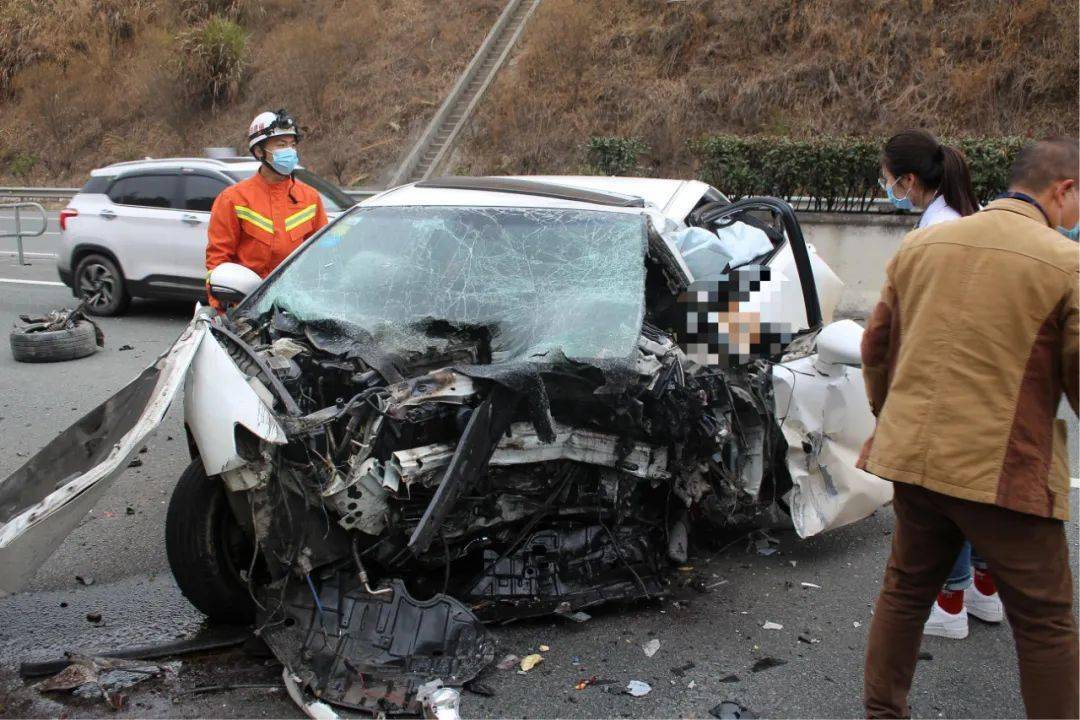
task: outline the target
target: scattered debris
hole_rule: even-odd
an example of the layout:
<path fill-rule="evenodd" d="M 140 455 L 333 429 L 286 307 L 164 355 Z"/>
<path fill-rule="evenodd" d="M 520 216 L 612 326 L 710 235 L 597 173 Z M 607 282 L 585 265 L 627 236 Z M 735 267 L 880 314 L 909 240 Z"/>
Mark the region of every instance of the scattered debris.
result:
<path fill-rule="evenodd" d="M 522 658 L 520 662 L 520 668 L 522 672 L 528 672 L 543 661 L 543 656 L 539 654 L 531 654 Z"/>
<path fill-rule="evenodd" d="M 439 720 L 460 720 L 460 693 L 455 689 L 442 686 L 441 680 L 434 680 L 420 687 L 417 692 L 417 698 L 423 707 L 425 716 Z"/>
<path fill-rule="evenodd" d="M 857 628 L 861 627 L 861 622 L 858 621 L 854 621 L 853 623 L 853 627 Z"/>
<path fill-rule="evenodd" d="M 711 584 L 707 586 L 708 589 L 712 589 L 726 584 L 730 581 L 726 579 L 716 582 Z"/>
<path fill-rule="evenodd" d="M 695 663 L 691 662 L 688 662 L 681 666 L 671 668 L 671 672 L 678 677 L 681 677 L 685 675 L 685 673 L 691 670 L 695 667 Z"/>
<path fill-rule="evenodd" d="M 659 649 L 661 644 L 659 639 L 654 638 L 641 645 L 646 657 L 653 657 Z"/>
<path fill-rule="evenodd" d="M 800 634 L 798 637 L 798 641 L 808 644 L 817 644 L 821 642 L 819 639 L 811 637 L 807 635 Z"/>
<path fill-rule="evenodd" d="M 520 660 L 520 659 L 517 655 L 509 654 L 501 659 L 496 665 L 496 668 L 503 671 L 510 670 L 517 666 Z"/>
<path fill-rule="evenodd" d="M 587 679 L 580 680 L 579 682 L 575 684 L 575 690 L 583 690 L 588 687 L 594 685 L 598 683 L 598 678 L 594 675 Z"/>
<path fill-rule="evenodd" d="M 82 576 L 80 575 L 76 575 L 75 578 L 78 583 L 82 585 L 87 586 L 94 584 L 94 578 L 89 575 Z"/>
<path fill-rule="evenodd" d="M 538 648 L 540 652 L 546 652 L 550 650 L 549 646 L 544 644 L 540 644 Z"/>
<path fill-rule="evenodd" d="M 821 589 L 821 586 L 817 584 L 808 582 L 802 582 L 801 585 L 804 588 Z"/>
<path fill-rule="evenodd" d="M 142 459 L 138 458 L 134 458 L 129 463 L 127 467 L 132 468 L 142 467 L 143 463 Z"/>
<path fill-rule="evenodd" d="M 709 710 L 710 715 L 719 720 L 746 720 L 758 718 L 757 715 L 737 702 L 733 701 L 724 701 Z"/>
<path fill-rule="evenodd" d="M 129 351 L 134 350 L 133 346 L 129 344 L 124 344 L 117 349 L 121 352 L 125 351 Z"/>
<path fill-rule="evenodd" d="M 719 683 L 733 683 L 740 682 L 741 678 L 735 674 L 730 674 L 719 679 Z"/>
<path fill-rule="evenodd" d="M 763 624 L 762 629 L 767 630 L 782 630 L 784 625 L 770 621 L 767 621 Z"/>
<path fill-rule="evenodd" d="M 930 652 L 924 651 L 920 651 L 918 655 L 917 660 L 924 661 L 933 661 L 933 656 Z"/>
<path fill-rule="evenodd" d="M 767 656 L 756 661 L 751 668 L 751 672 L 755 673 L 781 666 L 787 664 L 787 661 L 778 658 Z"/>
<path fill-rule="evenodd" d="M 484 697 L 492 697 L 496 695 L 494 688 L 487 684 L 477 679 L 473 679 L 462 686 L 467 691 L 473 694 Z"/>
<path fill-rule="evenodd" d="M 330 706 L 316 699 L 308 698 L 300 687 L 300 679 L 292 674 L 286 666 L 282 674 L 284 684 L 290 697 L 308 717 L 314 720 L 338 720 L 339 716 Z"/>
<path fill-rule="evenodd" d="M 692 680 L 687 684 L 687 689 L 693 689 L 696 685 L 696 681 Z"/>
<path fill-rule="evenodd" d="M 103 615 L 99 612 L 91 612 L 86 614 L 86 618 L 89 622 L 94 623 L 101 623 Z"/>
<path fill-rule="evenodd" d="M 136 510 L 131 506 L 127 506 L 125 511 L 126 515 L 127 515 L 131 516 L 136 514 Z"/>
<path fill-rule="evenodd" d="M 634 697 L 642 697 L 649 694 L 652 689 L 651 685 L 645 682 L 637 680 L 631 680 L 628 684 L 625 691 L 628 694 Z"/>
<path fill-rule="evenodd" d="M 176 674 L 182 664 L 178 661 L 161 664 L 146 663 L 114 658 L 94 657 L 67 652 L 66 657 L 70 664 L 58 673 L 40 682 L 36 686 L 40 692 L 72 692 L 85 697 L 100 697 L 114 710 L 122 710 L 127 697 L 120 692 L 150 678 Z"/>

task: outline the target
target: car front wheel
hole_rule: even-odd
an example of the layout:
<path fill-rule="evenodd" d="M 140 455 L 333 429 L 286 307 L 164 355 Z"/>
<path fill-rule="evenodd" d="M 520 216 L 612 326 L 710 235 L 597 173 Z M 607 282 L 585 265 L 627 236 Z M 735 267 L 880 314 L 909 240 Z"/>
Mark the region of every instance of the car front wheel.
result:
<path fill-rule="evenodd" d="M 173 491 L 167 511 L 165 530 L 166 551 L 170 567 L 182 594 L 198 609 L 214 621 L 227 624 L 247 624 L 253 621 L 255 608 L 248 586 L 240 573 L 247 570 L 253 551 L 252 543 L 234 517 L 227 498 L 225 486 L 218 477 L 208 477 L 200 459 L 196 458 L 181 475 Z"/>
<path fill-rule="evenodd" d="M 81 259 L 77 265 L 74 275 L 75 293 L 79 299 L 85 301 L 87 313 L 98 316 L 112 316 L 122 314 L 127 308 L 130 302 L 130 297 L 127 292 L 122 274 L 116 264 L 108 257 L 98 254 L 90 254 Z"/>

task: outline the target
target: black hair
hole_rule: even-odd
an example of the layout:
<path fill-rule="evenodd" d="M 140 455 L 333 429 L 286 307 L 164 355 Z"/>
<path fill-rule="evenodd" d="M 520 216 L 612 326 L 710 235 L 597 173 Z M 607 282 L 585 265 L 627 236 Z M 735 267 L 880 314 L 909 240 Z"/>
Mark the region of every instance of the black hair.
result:
<path fill-rule="evenodd" d="M 978 211 L 979 207 L 972 185 L 965 157 L 959 149 L 939 143 L 933 135 L 923 130 L 905 130 L 893 136 L 886 143 L 881 156 L 882 163 L 895 178 L 912 172 L 922 186 L 940 194 L 948 205 L 962 216 L 970 215 Z"/>
<path fill-rule="evenodd" d="M 1009 187 L 1015 186 L 1035 192 L 1041 192 L 1054 182 L 1066 179 L 1078 180 L 1078 165 L 1080 165 L 1080 145 L 1076 138 L 1059 137 L 1031 143 L 1023 148 L 1012 165 L 1009 176 Z"/>

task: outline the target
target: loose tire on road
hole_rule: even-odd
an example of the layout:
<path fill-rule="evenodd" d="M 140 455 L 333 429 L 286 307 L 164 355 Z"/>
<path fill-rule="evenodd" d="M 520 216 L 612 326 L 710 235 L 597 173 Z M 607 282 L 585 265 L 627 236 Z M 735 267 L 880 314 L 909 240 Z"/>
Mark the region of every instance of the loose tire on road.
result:
<path fill-rule="evenodd" d="M 75 269 L 73 282 L 75 294 L 79 299 L 85 301 L 86 313 L 98 316 L 113 316 L 123 314 L 128 308 L 131 298 L 127 291 L 122 273 L 117 265 L 108 257 L 98 254 L 90 254 L 80 260 Z"/>
<path fill-rule="evenodd" d="M 248 624 L 254 620 L 255 607 L 246 583 L 242 580 L 240 572 L 246 570 L 251 557 L 252 545 L 235 519 L 229 505 L 224 485 L 219 478 L 207 476 L 200 459 L 196 458 L 181 475 L 173 491 L 167 511 L 165 530 L 166 551 L 171 570 L 182 593 L 191 603 L 213 621 L 228 624 Z"/>
<path fill-rule="evenodd" d="M 54 362 L 77 359 L 93 354 L 97 349 L 94 325 L 84 320 L 79 320 L 73 328 L 53 331 L 41 331 L 27 332 L 19 328 L 11 331 L 9 337 L 12 354 L 16 361 L 31 363 Z"/>

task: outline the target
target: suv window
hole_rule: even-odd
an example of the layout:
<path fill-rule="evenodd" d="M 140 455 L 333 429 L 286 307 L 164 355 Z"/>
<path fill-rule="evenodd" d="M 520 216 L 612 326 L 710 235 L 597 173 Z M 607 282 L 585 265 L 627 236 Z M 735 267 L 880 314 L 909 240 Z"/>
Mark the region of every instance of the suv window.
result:
<path fill-rule="evenodd" d="M 105 193 L 112 178 L 108 176 L 93 176 L 84 184 L 79 193 L 86 194 L 100 194 Z"/>
<path fill-rule="evenodd" d="M 213 203 L 219 193 L 227 187 L 226 183 L 220 179 L 202 175 L 186 175 L 183 195 L 184 209 L 194 211 L 210 212 Z"/>
<path fill-rule="evenodd" d="M 113 203 L 127 205 L 163 208 L 176 208 L 174 203 L 179 175 L 139 175 L 119 179 L 111 187 L 108 194 Z"/>

